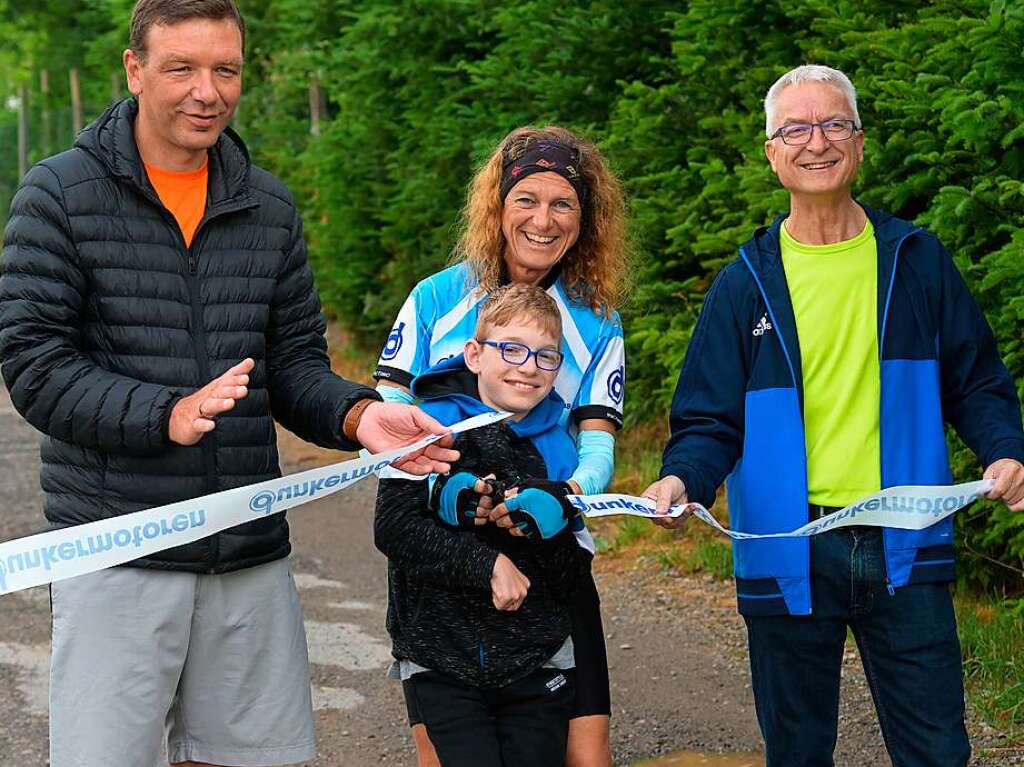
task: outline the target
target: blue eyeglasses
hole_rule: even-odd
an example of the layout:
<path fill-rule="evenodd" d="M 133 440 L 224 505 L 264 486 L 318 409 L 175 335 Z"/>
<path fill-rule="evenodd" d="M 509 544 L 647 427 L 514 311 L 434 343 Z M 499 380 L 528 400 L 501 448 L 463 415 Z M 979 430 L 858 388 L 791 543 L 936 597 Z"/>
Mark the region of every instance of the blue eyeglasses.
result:
<path fill-rule="evenodd" d="M 542 348 L 534 351 L 528 346 L 518 342 L 485 340 L 480 343 L 499 349 L 503 360 L 512 365 L 521 366 L 533 355 L 538 369 L 554 372 L 560 370 L 564 357 L 562 353 L 552 348 Z"/>

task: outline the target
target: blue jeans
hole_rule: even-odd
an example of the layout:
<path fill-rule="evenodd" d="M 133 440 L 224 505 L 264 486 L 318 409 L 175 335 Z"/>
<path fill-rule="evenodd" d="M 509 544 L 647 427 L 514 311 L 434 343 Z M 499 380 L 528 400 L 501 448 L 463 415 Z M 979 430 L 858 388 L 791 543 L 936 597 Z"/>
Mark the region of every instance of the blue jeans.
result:
<path fill-rule="evenodd" d="M 746 616 L 754 696 L 759 723 L 766 745 L 767 767 L 832 767 L 837 733 L 841 665 L 848 626 L 856 639 L 889 755 L 895 767 L 960 767 L 967 764 L 971 750 L 964 723 L 965 712 L 960 649 L 948 583 L 931 583 L 908 586 L 889 593 L 886 585 L 883 547 L 880 528 L 842 528 L 811 538 L 812 616 Z"/>

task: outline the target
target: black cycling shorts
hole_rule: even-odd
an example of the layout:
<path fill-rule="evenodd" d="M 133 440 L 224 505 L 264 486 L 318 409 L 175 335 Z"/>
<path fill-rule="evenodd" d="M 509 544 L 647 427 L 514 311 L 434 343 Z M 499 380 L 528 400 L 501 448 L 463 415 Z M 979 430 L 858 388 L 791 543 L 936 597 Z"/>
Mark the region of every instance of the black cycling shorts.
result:
<path fill-rule="evenodd" d="M 523 678 L 499 688 L 479 688 L 466 685 L 436 672 L 428 671 L 416 674 L 409 679 L 405 687 L 425 715 L 424 725 L 441 763 L 447 767 L 475 767 L 501 765 L 529 765 L 533 767 L 562 767 L 565 763 L 569 725 L 569 715 L 574 695 L 572 669 L 539 668 Z"/>
<path fill-rule="evenodd" d="M 592 574 L 588 571 L 577 587 L 572 606 L 572 634 L 576 672 L 576 694 L 571 718 L 594 715 L 610 715 L 610 688 L 607 655 L 600 606 L 600 600 Z"/>

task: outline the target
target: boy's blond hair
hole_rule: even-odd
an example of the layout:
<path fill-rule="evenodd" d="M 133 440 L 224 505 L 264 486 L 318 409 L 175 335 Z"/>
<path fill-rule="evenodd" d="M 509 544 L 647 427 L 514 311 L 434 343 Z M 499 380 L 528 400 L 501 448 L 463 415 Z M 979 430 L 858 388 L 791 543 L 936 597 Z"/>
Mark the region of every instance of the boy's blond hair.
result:
<path fill-rule="evenodd" d="M 492 327 L 506 327 L 518 319 L 525 323 L 530 323 L 549 333 L 556 339 L 561 339 L 562 329 L 562 320 L 557 304 L 543 289 L 532 285 L 513 283 L 496 289 L 485 299 L 479 313 L 475 335 L 477 341 L 486 340 L 488 329 Z"/>

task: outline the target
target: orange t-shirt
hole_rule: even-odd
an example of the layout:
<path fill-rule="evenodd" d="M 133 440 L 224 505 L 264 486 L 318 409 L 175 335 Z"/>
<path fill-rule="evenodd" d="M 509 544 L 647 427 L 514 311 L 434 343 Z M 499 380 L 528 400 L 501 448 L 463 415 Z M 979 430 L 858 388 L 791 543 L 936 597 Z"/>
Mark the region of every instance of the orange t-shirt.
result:
<path fill-rule="evenodd" d="M 178 223 L 187 246 L 191 244 L 193 237 L 206 209 L 208 172 L 208 162 L 198 170 L 181 172 L 170 171 L 145 163 L 145 168 L 149 178 L 162 203 L 174 216 Z"/>

